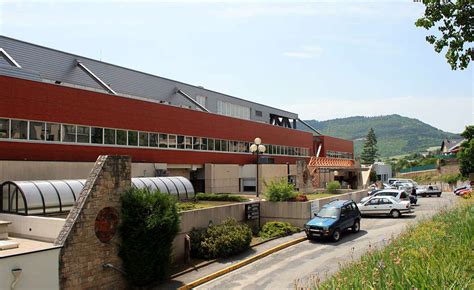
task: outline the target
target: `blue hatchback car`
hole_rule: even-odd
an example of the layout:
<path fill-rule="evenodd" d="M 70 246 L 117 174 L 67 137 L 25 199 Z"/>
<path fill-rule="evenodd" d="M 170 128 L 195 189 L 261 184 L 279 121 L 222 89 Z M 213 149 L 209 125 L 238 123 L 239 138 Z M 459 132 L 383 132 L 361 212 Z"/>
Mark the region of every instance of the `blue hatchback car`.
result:
<path fill-rule="evenodd" d="M 361 215 L 356 203 L 351 200 L 335 200 L 323 206 L 323 208 L 316 214 L 314 218 L 307 222 L 304 227 L 308 239 L 327 237 L 331 238 L 335 242 L 339 240 L 343 231 L 350 228 L 355 233 L 360 230 L 360 225 Z"/>

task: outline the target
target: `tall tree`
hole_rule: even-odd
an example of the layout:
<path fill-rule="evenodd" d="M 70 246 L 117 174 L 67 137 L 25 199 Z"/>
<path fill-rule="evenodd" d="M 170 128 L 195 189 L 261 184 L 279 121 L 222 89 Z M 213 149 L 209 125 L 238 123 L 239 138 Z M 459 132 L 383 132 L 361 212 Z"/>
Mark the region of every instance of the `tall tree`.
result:
<path fill-rule="evenodd" d="M 421 0 L 425 6 L 425 11 L 424 16 L 418 19 L 414 24 L 418 27 L 422 27 L 428 30 L 436 26 L 441 33 L 440 38 L 433 35 L 426 36 L 426 40 L 434 46 L 435 51 L 439 53 L 447 46 L 447 50 L 445 57 L 453 70 L 467 68 L 470 61 L 474 59 L 474 50 L 472 44 L 474 41 L 474 0 Z"/>
<path fill-rule="evenodd" d="M 366 138 L 361 155 L 361 162 L 364 164 L 373 164 L 378 156 L 377 139 L 374 131 L 373 128 L 370 128 L 366 137 Z"/>
<path fill-rule="evenodd" d="M 468 177 L 470 173 L 474 173 L 474 125 L 466 126 L 464 132 L 460 135 L 466 139 L 461 145 L 460 151 L 458 152 L 457 156 L 460 166 L 460 172 L 464 177 Z"/>

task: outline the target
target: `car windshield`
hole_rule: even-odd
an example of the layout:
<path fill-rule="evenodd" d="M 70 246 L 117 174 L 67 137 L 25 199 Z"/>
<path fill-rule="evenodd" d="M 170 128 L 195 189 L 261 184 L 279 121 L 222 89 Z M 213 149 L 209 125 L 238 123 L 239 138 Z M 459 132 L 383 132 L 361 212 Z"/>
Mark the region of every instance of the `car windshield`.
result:
<path fill-rule="evenodd" d="M 321 210 L 317 215 L 317 217 L 326 218 L 334 218 L 334 219 L 338 217 L 340 210 L 339 208 L 329 207 L 325 207 L 321 209 Z"/>

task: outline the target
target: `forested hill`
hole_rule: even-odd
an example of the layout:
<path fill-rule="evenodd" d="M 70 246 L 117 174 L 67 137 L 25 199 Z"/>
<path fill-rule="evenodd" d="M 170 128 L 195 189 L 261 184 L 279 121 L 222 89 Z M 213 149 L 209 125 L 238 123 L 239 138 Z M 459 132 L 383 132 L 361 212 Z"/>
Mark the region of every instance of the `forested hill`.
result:
<path fill-rule="evenodd" d="M 379 153 L 381 157 L 395 156 L 409 153 L 425 151 L 428 147 L 439 146 L 444 138 L 459 139 L 459 135 L 440 130 L 417 119 L 409 118 L 394 114 L 394 115 L 371 117 L 365 117 L 359 116 L 329 120 L 325 121 L 309 120 L 305 121 L 323 134 L 355 141 L 354 142 L 356 156 L 359 156 L 365 138 L 370 128 L 374 129 L 377 138 Z"/>

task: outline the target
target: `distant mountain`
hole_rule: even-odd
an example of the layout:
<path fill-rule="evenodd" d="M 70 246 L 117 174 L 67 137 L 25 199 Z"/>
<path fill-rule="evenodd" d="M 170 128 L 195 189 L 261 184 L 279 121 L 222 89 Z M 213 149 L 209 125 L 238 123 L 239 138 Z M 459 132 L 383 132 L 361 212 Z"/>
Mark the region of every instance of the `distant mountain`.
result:
<path fill-rule="evenodd" d="M 359 156 L 366 136 L 370 128 L 374 129 L 377 138 L 380 157 L 386 157 L 400 155 L 410 153 L 426 151 L 427 147 L 440 146 L 443 138 L 456 139 L 460 139 L 459 135 L 440 130 L 417 119 L 405 117 L 396 114 L 384 116 L 372 117 L 354 116 L 356 117 L 341 118 L 324 121 L 310 120 L 305 121 L 323 134 L 350 140 L 354 140 L 355 150 L 355 155 Z"/>

